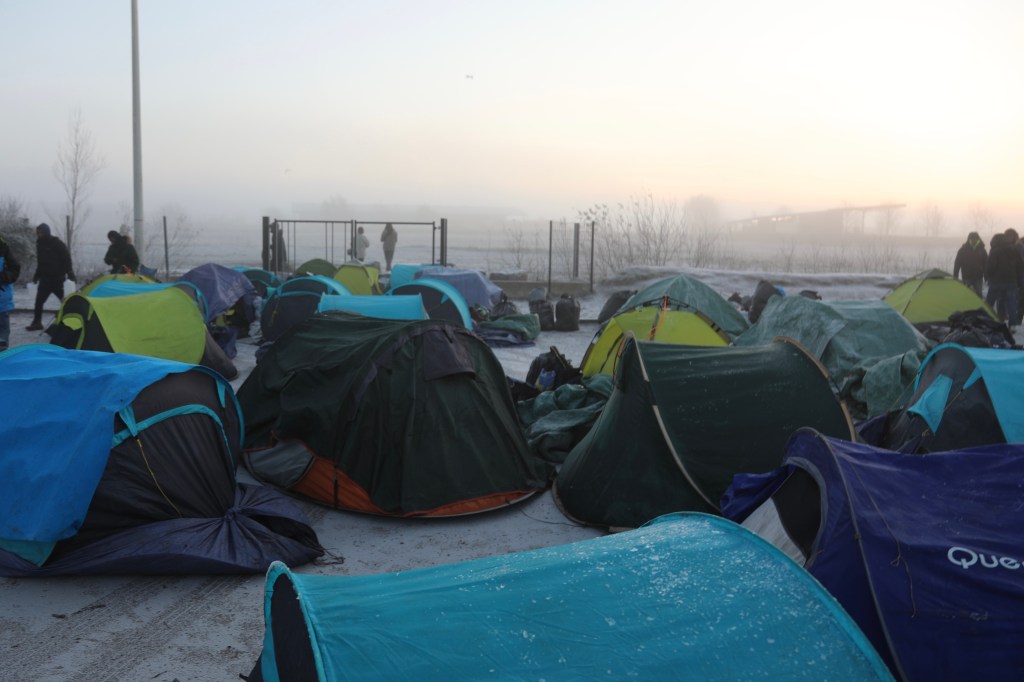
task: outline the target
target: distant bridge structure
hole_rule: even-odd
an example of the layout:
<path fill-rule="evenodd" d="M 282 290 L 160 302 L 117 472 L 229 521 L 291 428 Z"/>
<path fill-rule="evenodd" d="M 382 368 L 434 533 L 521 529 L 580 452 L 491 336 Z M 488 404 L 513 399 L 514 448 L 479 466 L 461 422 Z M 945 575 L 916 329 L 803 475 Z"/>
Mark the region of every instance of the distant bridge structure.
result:
<path fill-rule="evenodd" d="M 896 212 L 906 207 L 906 204 L 889 203 L 885 204 L 858 206 L 847 206 L 815 211 L 782 213 L 758 216 L 740 220 L 729 221 L 724 224 L 727 231 L 735 233 L 793 235 L 830 233 L 835 234 L 864 234 L 868 225 L 873 224 L 878 227 L 880 232 L 889 232 L 894 225 Z"/>

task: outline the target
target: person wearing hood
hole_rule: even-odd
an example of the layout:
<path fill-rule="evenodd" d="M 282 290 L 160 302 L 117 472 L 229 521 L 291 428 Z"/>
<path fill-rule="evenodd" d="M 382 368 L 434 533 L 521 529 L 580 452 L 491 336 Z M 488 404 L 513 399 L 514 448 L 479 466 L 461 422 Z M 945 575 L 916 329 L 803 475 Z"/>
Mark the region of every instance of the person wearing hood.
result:
<path fill-rule="evenodd" d="M 1017 285 L 1024 271 L 1024 263 L 1006 235 L 998 232 L 991 238 L 989 255 L 985 272 L 985 278 L 988 282 L 988 290 L 986 301 L 1010 328 L 1012 333 L 1016 325 Z"/>
<path fill-rule="evenodd" d="M 10 312 L 14 307 L 13 289 L 20 274 L 20 265 L 14 255 L 12 250 L 4 238 L 0 235 L 0 352 L 8 349 L 10 334 Z"/>
<path fill-rule="evenodd" d="M 954 262 L 953 277 L 962 279 L 963 283 L 976 292 L 979 297 L 983 296 L 983 283 L 988 256 L 985 246 L 978 232 L 972 231 L 968 236 L 966 241 L 958 250 Z"/>
<path fill-rule="evenodd" d="M 126 236 L 112 229 L 107 235 L 110 244 L 104 258 L 104 262 L 111 267 L 111 274 L 129 274 L 137 272 L 139 268 L 139 258 L 135 248 Z"/>
<path fill-rule="evenodd" d="M 38 284 L 32 323 L 26 328 L 29 332 L 43 330 L 42 317 L 44 304 L 52 294 L 59 302 L 63 301 L 65 279 L 76 281 L 69 250 L 59 238 L 53 235 L 48 224 L 42 223 L 37 226 L 36 259 L 37 263 L 33 281 Z"/>

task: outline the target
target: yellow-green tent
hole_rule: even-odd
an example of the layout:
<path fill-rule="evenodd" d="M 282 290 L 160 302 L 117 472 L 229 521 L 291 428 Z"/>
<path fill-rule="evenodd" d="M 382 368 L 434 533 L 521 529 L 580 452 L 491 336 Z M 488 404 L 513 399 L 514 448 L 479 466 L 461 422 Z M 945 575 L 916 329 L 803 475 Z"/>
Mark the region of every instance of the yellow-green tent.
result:
<path fill-rule="evenodd" d="M 379 295 L 383 293 L 379 285 L 379 272 L 378 268 L 360 263 L 343 263 L 334 274 L 334 279 L 341 283 L 352 295 Z"/>
<path fill-rule="evenodd" d="M 999 319 L 993 310 L 972 289 L 942 270 L 933 269 L 918 274 L 903 282 L 882 299 L 913 324 L 947 324 L 952 313 L 981 309 L 995 320 Z"/>

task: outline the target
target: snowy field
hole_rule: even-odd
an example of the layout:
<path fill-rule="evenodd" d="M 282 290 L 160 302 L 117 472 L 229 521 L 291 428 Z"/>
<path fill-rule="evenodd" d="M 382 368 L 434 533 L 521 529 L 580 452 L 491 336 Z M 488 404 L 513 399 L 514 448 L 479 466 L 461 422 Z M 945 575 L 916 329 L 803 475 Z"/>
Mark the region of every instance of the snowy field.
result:
<path fill-rule="evenodd" d="M 0 579 L 0 650 L 4 651 L 1 680 L 129 680 L 180 681 L 238 680 L 239 674 L 248 674 L 261 650 L 263 631 L 263 576 L 234 576 L 125 577 Z M 571 523 L 555 507 L 549 490 L 511 507 L 470 517 L 428 520 L 382 518 L 337 511 L 298 500 L 329 553 L 315 563 L 296 568 L 299 573 L 355 575 L 404 570 L 568 543 L 595 537 L 603 532 Z M 904 278 L 850 274 L 780 275 L 752 272 L 682 270 L 697 277 L 727 297 L 732 292 L 751 295 L 759 279 L 766 277 L 794 294 L 804 289 L 816 290 L 827 300 L 878 299 Z M 523 379 L 534 357 L 554 345 L 577 366 L 598 326 L 585 321 L 578 332 L 542 332 L 532 347 L 496 349 L 495 353 L 511 377 Z M 680 271 L 676 269 L 636 269 L 601 284 L 596 292 L 581 299 L 583 320 L 594 320 L 610 294 L 618 289 L 635 289 Z M 11 314 L 12 345 L 47 342 L 45 334 L 24 330 L 31 320 L 32 289 L 19 287 L 15 295 L 19 311 Z M 255 344 L 248 338 L 239 344 L 237 389 L 255 365 Z M 51 300 L 44 324 L 52 320 L 55 301 Z M 527 301 L 515 301 L 524 312 Z"/>

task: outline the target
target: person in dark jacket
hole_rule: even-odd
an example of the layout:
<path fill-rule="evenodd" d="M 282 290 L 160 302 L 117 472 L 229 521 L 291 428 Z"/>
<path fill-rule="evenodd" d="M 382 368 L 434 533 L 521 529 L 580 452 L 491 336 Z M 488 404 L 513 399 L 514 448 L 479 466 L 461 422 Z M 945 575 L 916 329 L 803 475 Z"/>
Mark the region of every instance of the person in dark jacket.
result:
<path fill-rule="evenodd" d="M 1017 254 L 1021 262 L 1021 271 L 1018 276 L 1017 289 L 1017 312 L 1016 317 L 1010 324 L 1014 326 L 1019 326 L 1021 322 L 1022 307 L 1024 307 L 1024 279 L 1024 243 L 1020 239 L 1017 231 L 1013 228 L 1009 228 L 1003 232 L 1010 246 Z"/>
<path fill-rule="evenodd" d="M 76 277 L 73 270 L 71 257 L 68 248 L 59 238 L 51 234 L 51 230 L 48 224 L 42 223 L 37 226 L 36 258 L 37 264 L 33 282 L 38 284 L 32 322 L 26 329 L 30 331 L 43 330 L 42 319 L 43 306 L 51 295 L 57 296 L 58 301 L 63 301 L 65 278 L 75 281 Z"/>
<path fill-rule="evenodd" d="M 979 297 L 983 296 L 983 283 L 988 256 L 985 246 L 978 232 L 972 231 L 968 236 L 966 241 L 958 250 L 954 261 L 953 274 L 954 278 L 961 278 L 964 283 L 977 293 Z"/>
<path fill-rule="evenodd" d="M 135 248 L 126 236 L 112 229 L 107 235 L 110 244 L 104 258 L 104 262 L 112 267 L 110 273 L 117 274 L 134 273 L 138 271 L 139 265 L 139 258 Z"/>
<path fill-rule="evenodd" d="M 990 251 L 986 267 L 985 278 L 988 283 L 988 292 L 985 300 L 990 306 L 994 306 L 996 311 L 1012 330 L 1015 326 L 1017 302 L 1017 283 L 1024 273 L 1024 263 L 1004 233 L 994 234 L 990 242 Z"/>
<path fill-rule="evenodd" d="M 14 307 L 14 300 L 13 296 L 14 284 L 20 275 L 20 265 L 14 255 L 12 250 L 4 238 L 0 235 L 0 351 L 6 350 L 9 344 L 10 332 L 10 312 Z"/>

